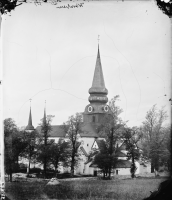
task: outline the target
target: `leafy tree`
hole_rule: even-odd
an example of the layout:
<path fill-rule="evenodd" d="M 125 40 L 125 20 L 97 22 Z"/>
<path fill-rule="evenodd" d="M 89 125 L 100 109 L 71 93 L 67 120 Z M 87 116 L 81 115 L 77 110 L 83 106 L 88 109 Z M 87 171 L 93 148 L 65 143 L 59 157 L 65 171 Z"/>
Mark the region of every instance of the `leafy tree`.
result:
<path fill-rule="evenodd" d="M 117 159 L 114 155 L 110 155 L 109 152 L 109 150 L 104 140 L 101 140 L 101 142 L 99 146 L 99 150 L 94 150 L 97 151 L 97 155 L 96 153 L 93 163 L 93 164 L 97 165 L 97 167 L 101 169 L 103 173 L 105 179 L 105 174 L 106 176 L 109 171 L 109 165 L 112 169 L 113 168 L 116 166 Z"/>
<path fill-rule="evenodd" d="M 70 155 L 70 146 L 69 142 L 64 141 L 66 140 L 60 139 L 59 139 L 58 143 L 53 143 L 50 148 L 49 154 L 50 158 L 50 164 L 52 164 L 53 165 L 55 169 L 55 173 L 57 173 L 57 171 L 58 167 L 62 165 L 65 166 L 69 159 Z"/>
<path fill-rule="evenodd" d="M 171 130 L 172 130 L 170 126 L 167 126 L 165 130 L 164 129 L 165 133 L 165 136 L 163 144 L 162 143 L 163 148 L 162 151 L 163 149 L 162 153 L 163 151 L 161 158 L 161 165 L 163 164 L 167 167 L 168 171 L 171 171 Z"/>
<path fill-rule="evenodd" d="M 23 139 L 23 137 L 22 132 L 19 131 L 16 125 L 14 120 L 10 118 L 4 120 L 4 134 L 5 154 L 5 170 L 8 175 L 9 173 L 10 179 L 11 182 L 12 180 L 12 174 L 18 167 L 18 159 L 24 150 L 26 148 L 27 144 Z"/>
<path fill-rule="evenodd" d="M 28 167 L 28 175 L 30 172 L 30 164 L 32 160 L 33 162 L 36 158 L 37 146 L 37 142 L 39 138 L 39 133 L 35 130 L 31 132 L 23 131 L 24 139 L 27 145 L 23 152 L 21 156 L 28 159 L 29 162 Z"/>
<path fill-rule="evenodd" d="M 140 154 L 141 154 L 140 150 L 138 146 L 138 142 L 139 142 L 142 136 L 141 132 L 139 131 L 137 127 L 132 127 L 134 128 L 126 128 L 124 132 L 123 133 L 124 144 L 126 145 L 126 148 L 128 160 L 132 159 L 131 160 L 132 162 L 130 171 L 131 173 L 131 177 L 133 178 L 135 177 L 135 173 L 137 169 L 136 165 L 135 164 L 135 160 L 138 160 L 140 158 Z"/>
<path fill-rule="evenodd" d="M 73 178 L 74 174 L 74 170 L 76 166 L 77 167 L 79 163 L 80 159 L 80 157 L 81 153 L 79 148 L 80 146 L 79 138 L 79 134 L 81 131 L 82 123 L 83 119 L 82 118 L 82 114 L 80 113 L 76 113 L 74 117 L 74 115 L 70 116 L 67 122 L 65 123 L 64 123 L 63 127 L 66 134 L 66 138 L 67 138 L 69 143 L 70 151 L 69 157 L 67 165 L 70 166 L 71 170 L 71 175 Z"/>
<path fill-rule="evenodd" d="M 51 123 L 54 116 L 50 115 L 47 116 L 47 118 L 44 112 L 44 117 L 45 118 L 41 119 L 40 128 L 41 126 L 41 131 L 40 135 L 41 135 L 37 143 L 38 143 L 37 155 L 36 160 L 37 158 L 37 162 L 39 162 L 43 164 L 44 172 L 44 177 L 46 177 L 47 169 L 49 164 L 50 158 L 49 154 L 50 152 L 50 148 L 54 141 L 49 139 L 49 133 L 51 132 L 52 128 Z"/>
<path fill-rule="evenodd" d="M 108 168 L 109 178 L 110 180 L 112 168 L 113 169 L 115 167 L 114 164 L 115 159 L 112 159 L 117 151 L 117 144 L 119 140 L 121 137 L 122 130 L 124 127 L 124 123 L 119 116 L 122 112 L 122 110 L 118 105 L 117 107 L 116 103 L 119 99 L 119 96 L 117 95 L 109 101 L 109 106 L 111 113 L 112 114 L 106 114 L 101 122 L 101 124 L 98 129 L 100 135 L 104 135 L 105 139 L 105 142 L 107 150 L 106 153 L 108 158 L 110 158 L 110 160 L 108 163 Z"/>
<path fill-rule="evenodd" d="M 143 156 L 150 160 L 151 162 L 151 172 L 153 172 L 155 168 L 155 173 L 158 171 L 161 161 L 164 156 L 168 151 L 167 152 L 167 147 L 165 144 L 165 139 L 167 136 L 167 127 L 163 126 L 163 125 L 167 118 L 167 113 L 164 109 L 164 107 L 163 107 L 159 110 L 158 110 L 156 105 L 152 105 L 154 106 L 147 112 L 145 122 L 144 120 L 142 128 L 143 136 L 143 137 L 141 141 L 143 153 Z"/>

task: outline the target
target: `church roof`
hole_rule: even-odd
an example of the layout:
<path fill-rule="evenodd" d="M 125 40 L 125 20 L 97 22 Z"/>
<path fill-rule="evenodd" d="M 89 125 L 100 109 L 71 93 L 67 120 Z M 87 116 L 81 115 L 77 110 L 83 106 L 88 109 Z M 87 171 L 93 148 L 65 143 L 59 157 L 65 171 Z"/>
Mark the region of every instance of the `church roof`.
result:
<path fill-rule="evenodd" d="M 52 125 L 52 129 L 49 134 L 50 137 L 65 137 L 66 134 L 64 130 L 62 125 Z M 36 130 L 40 133 L 41 133 L 41 126 L 37 126 Z"/>
<path fill-rule="evenodd" d="M 94 146 L 95 142 L 97 143 L 99 150 L 101 146 L 105 144 L 105 141 L 102 139 L 95 139 L 94 144 L 93 142 L 92 148 Z"/>
<path fill-rule="evenodd" d="M 85 156 L 88 157 L 88 155 L 84 148 L 84 147 L 81 146 L 80 148 Z"/>
<path fill-rule="evenodd" d="M 117 151 L 114 156 L 117 157 L 126 157 L 126 154 L 120 151 Z"/>
<path fill-rule="evenodd" d="M 30 112 L 29 116 L 28 125 L 27 125 L 25 130 L 34 130 L 34 128 L 32 124 L 32 118 L 31 109 L 30 107 Z"/>
<path fill-rule="evenodd" d="M 126 150 L 126 146 L 125 143 L 121 143 L 123 144 L 118 148 L 119 151 L 124 150 Z"/>
<path fill-rule="evenodd" d="M 80 134 L 82 138 L 83 137 L 95 137 L 93 138 L 98 137 L 99 137 L 97 133 L 97 129 L 96 131 L 97 126 L 93 123 L 87 123 L 85 124 L 83 123 Z"/>
<path fill-rule="evenodd" d="M 96 63 L 94 74 L 92 85 L 92 86 L 89 90 L 89 92 L 90 94 L 99 93 L 107 94 L 108 92 L 109 91 L 105 88 L 105 84 L 104 80 L 102 67 L 101 62 L 99 48 L 98 46 L 98 51 Z"/>
<path fill-rule="evenodd" d="M 130 168 L 131 166 L 131 162 L 128 160 L 120 160 L 120 159 L 117 161 L 116 168 Z"/>
<path fill-rule="evenodd" d="M 83 123 L 83 127 L 82 125 L 80 135 L 82 137 L 91 137 L 95 138 L 99 136 L 98 135 L 96 132 L 96 126 L 92 123 L 88 123 L 84 125 Z M 63 130 L 63 125 L 52 125 L 52 129 L 49 133 L 49 136 L 52 137 L 65 137 L 66 133 L 64 129 Z M 37 126 L 36 130 L 40 133 L 41 133 L 41 126 Z"/>

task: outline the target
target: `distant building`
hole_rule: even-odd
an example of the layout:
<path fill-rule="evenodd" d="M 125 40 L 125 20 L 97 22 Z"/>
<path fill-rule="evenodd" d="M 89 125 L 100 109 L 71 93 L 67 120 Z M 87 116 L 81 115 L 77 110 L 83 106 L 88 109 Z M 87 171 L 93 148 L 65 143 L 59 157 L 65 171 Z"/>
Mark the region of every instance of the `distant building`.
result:
<path fill-rule="evenodd" d="M 106 135 L 102 134 L 100 135 L 97 129 L 100 123 L 104 116 L 111 113 L 108 104 L 107 106 L 108 99 L 107 97 L 108 91 L 105 86 L 104 78 L 103 73 L 100 55 L 99 48 L 98 46 L 98 51 L 96 63 L 93 80 L 91 88 L 89 90 L 89 104 L 85 107 L 85 111 L 83 113 L 83 123 L 82 130 L 80 134 L 80 141 L 82 141 L 80 147 L 81 152 L 82 150 L 82 159 L 79 166 L 75 171 L 76 174 L 86 174 L 84 175 L 92 174 L 90 175 L 96 174 L 99 169 L 93 164 L 94 156 L 90 157 L 89 154 L 93 149 L 99 149 L 101 141 L 102 143 Z M 118 157 L 118 161 L 116 169 L 114 169 L 114 174 L 119 175 L 130 175 L 130 170 L 131 162 L 127 160 L 125 146 L 122 141 L 119 141 L 118 144 L 119 149 L 116 155 Z M 53 139 L 56 143 L 61 138 L 65 139 L 65 133 L 62 125 L 52 125 L 52 131 L 48 134 L 50 135 L 49 139 Z M 26 128 L 26 131 L 30 132 L 34 130 L 34 128 L 32 125 L 32 121 L 31 108 L 30 111 L 28 124 Z M 136 162 L 137 169 L 136 174 L 142 173 L 142 171 L 147 171 L 146 166 L 140 165 L 140 162 Z M 41 131 L 41 127 L 39 126 L 35 129 L 39 132 Z M 63 173 L 66 169 L 61 168 L 61 170 Z M 31 164 L 31 167 L 36 166 L 33 164 Z M 44 119 L 45 117 L 45 111 L 44 113 Z"/>

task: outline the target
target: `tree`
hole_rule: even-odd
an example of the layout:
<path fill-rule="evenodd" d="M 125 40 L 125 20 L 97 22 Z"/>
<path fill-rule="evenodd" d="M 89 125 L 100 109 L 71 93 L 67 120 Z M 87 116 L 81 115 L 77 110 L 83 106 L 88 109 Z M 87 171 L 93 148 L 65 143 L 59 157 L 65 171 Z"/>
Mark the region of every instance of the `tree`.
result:
<path fill-rule="evenodd" d="M 24 139 L 25 140 L 27 145 L 23 152 L 21 156 L 28 159 L 29 163 L 28 164 L 28 175 L 30 172 L 30 167 L 31 161 L 35 160 L 37 149 L 37 142 L 39 138 L 39 133 L 35 130 L 31 132 L 29 132 L 23 131 Z"/>
<path fill-rule="evenodd" d="M 62 165 L 65 166 L 68 161 L 68 160 L 70 156 L 70 146 L 69 142 L 64 141 L 63 139 L 59 139 L 58 143 L 53 143 L 50 148 L 49 154 L 50 158 L 50 164 L 52 164 L 54 166 L 55 170 L 55 175 L 57 172 L 58 167 Z"/>
<path fill-rule="evenodd" d="M 10 179 L 11 182 L 12 180 L 12 174 L 18 167 L 18 159 L 24 150 L 26 148 L 27 144 L 23 139 L 23 137 L 22 132 L 19 131 L 16 125 L 14 120 L 10 118 L 8 118 L 4 120 L 4 132 L 5 154 L 5 170 L 8 175 L 9 173 Z"/>
<path fill-rule="evenodd" d="M 110 155 L 109 152 L 108 148 L 104 140 L 101 140 L 100 146 L 98 151 L 96 150 L 93 152 L 96 153 L 93 163 L 93 164 L 97 165 L 98 168 L 102 170 L 103 174 L 104 179 L 106 174 L 106 177 L 108 172 L 109 172 L 109 165 L 112 169 L 113 168 L 116 166 L 117 159 L 114 155 Z"/>
<path fill-rule="evenodd" d="M 83 119 L 82 118 L 82 114 L 80 113 L 76 113 L 74 117 L 74 115 L 70 116 L 67 122 L 65 124 L 64 122 L 63 128 L 66 134 L 66 138 L 67 138 L 69 143 L 70 151 L 68 162 L 69 167 L 70 165 L 71 171 L 71 175 L 73 178 L 74 174 L 74 170 L 76 166 L 77 167 L 79 163 L 80 159 L 80 157 L 81 153 L 79 149 L 80 145 L 79 138 L 79 134 L 81 131 L 82 123 Z"/>
<path fill-rule="evenodd" d="M 161 166 L 163 163 L 167 168 L 167 170 L 171 172 L 171 155 L 172 157 L 171 152 L 171 130 L 172 130 L 170 126 L 170 125 L 166 127 L 165 132 L 164 141 L 162 145 L 163 147 L 163 152 L 161 158 L 161 164 L 160 162 Z"/>
<path fill-rule="evenodd" d="M 52 145 L 54 141 L 48 139 L 50 135 L 48 134 L 51 132 L 52 128 L 51 123 L 54 116 L 50 115 L 47 116 L 47 118 L 44 112 L 44 117 L 45 118 L 41 119 L 40 128 L 41 126 L 41 134 L 40 132 L 41 137 L 39 139 L 38 144 L 37 157 L 37 161 L 42 163 L 43 164 L 44 172 L 44 177 L 46 177 L 47 169 L 49 162 L 50 158 L 49 154 L 51 145 Z"/>
<path fill-rule="evenodd" d="M 156 105 L 152 105 L 154 106 L 147 112 L 145 122 L 144 120 L 142 128 L 143 136 L 143 137 L 141 141 L 143 153 L 143 156 L 151 161 L 151 172 L 154 172 L 155 169 L 155 176 L 159 168 L 161 161 L 161 160 L 167 152 L 167 148 L 165 144 L 165 139 L 167 136 L 167 127 L 163 126 L 163 125 L 167 118 L 167 113 L 164 109 L 164 107 L 163 107 L 159 110 L 158 110 Z"/>
<path fill-rule="evenodd" d="M 119 99 L 119 97 L 118 95 L 114 97 L 109 101 L 109 106 L 111 113 L 112 114 L 106 114 L 102 121 L 101 120 L 101 124 L 98 129 L 100 135 L 103 134 L 104 134 L 106 147 L 107 148 L 106 155 L 110 160 L 108 163 L 108 168 L 109 178 L 110 180 L 112 168 L 113 169 L 115 167 L 114 162 L 117 159 L 113 159 L 111 158 L 115 157 L 115 153 L 117 152 L 117 144 L 121 136 L 122 129 L 124 128 L 124 123 L 119 116 L 122 112 L 122 110 L 118 105 L 117 107 L 116 103 Z"/>
<path fill-rule="evenodd" d="M 139 131 L 137 127 L 132 127 L 134 128 L 126 128 L 124 132 L 123 133 L 124 144 L 126 145 L 127 157 L 129 161 L 131 159 L 132 162 L 130 171 L 131 173 L 131 177 L 133 178 L 135 177 L 135 173 L 137 169 L 136 165 L 135 164 L 135 160 L 138 160 L 140 157 L 140 150 L 138 146 L 138 141 L 139 143 L 140 139 L 142 136 L 141 132 Z"/>

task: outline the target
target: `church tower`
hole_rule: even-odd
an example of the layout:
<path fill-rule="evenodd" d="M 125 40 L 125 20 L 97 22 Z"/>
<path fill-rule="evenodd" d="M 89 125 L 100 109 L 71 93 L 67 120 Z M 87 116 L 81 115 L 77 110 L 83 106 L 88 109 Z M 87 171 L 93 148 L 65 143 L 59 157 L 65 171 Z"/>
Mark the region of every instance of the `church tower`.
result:
<path fill-rule="evenodd" d="M 104 78 L 103 73 L 101 62 L 99 47 L 98 45 L 98 50 L 96 64 L 93 79 L 92 83 L 92 87 L 89 89 L 89 93 L 90 95 L 88 99 L 90 103 L 91 104 L 87 105 L 83 114 L 83 117 L 84 123 L 90 123 L 92 122 L 98 124 L 104 116 L 106 114 L 110 114 L 110 110 L 108 105 L 106 103 L 108 102 L 108 98 L 107 97 L 108 91 L 105 86 Z"/>

